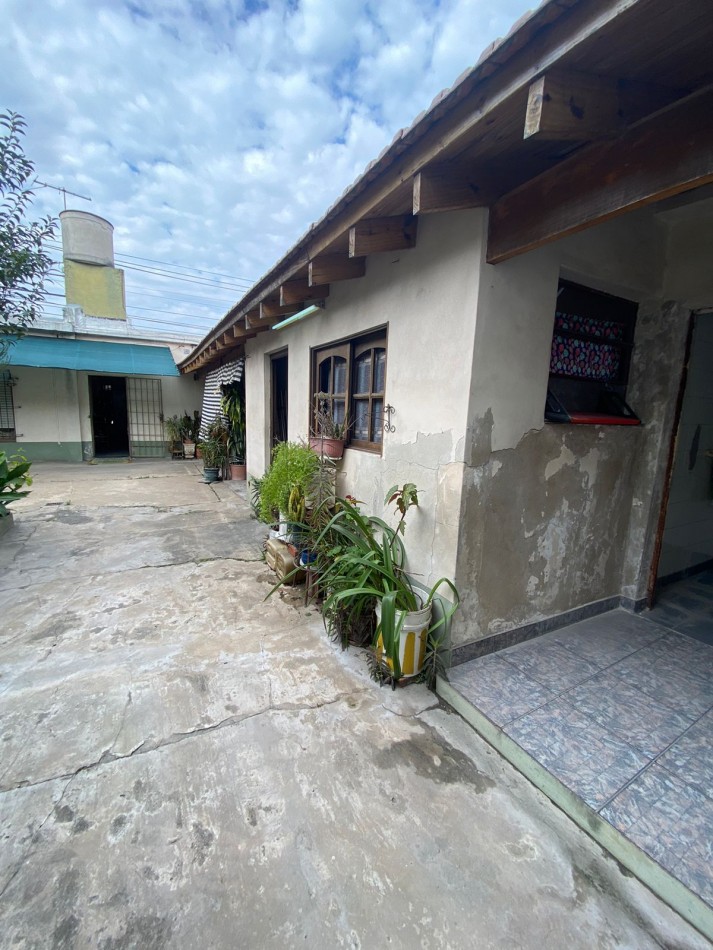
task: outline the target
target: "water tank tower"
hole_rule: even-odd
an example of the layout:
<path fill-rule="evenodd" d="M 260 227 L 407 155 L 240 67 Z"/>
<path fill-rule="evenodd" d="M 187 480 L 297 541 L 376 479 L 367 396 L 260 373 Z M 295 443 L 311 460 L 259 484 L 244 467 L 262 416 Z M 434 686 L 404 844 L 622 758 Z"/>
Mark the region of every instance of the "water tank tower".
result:
<path fill-rule="evenodd" d="M 75 210 L 67 210 L 60 213 L 63 250 L 63 258 L 88 264 L 114 266 L 113 226 L 110 222 L 94 214 Z"/>

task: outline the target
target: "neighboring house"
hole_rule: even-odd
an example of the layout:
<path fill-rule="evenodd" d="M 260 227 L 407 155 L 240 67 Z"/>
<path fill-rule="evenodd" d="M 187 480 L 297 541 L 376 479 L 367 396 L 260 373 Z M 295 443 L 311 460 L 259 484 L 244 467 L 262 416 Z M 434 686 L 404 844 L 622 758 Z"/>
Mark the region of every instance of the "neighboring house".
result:
<path fill-rule="evenodd" d="M 268 466 L 273 439 L 307 437 L 314 392 L 326 392 L 352 419 L 351 442 L 341 463 L 339 487 L 379 515 L 387 487 L 410 479 L 421 489 L 421 509 L 408 525 L 409 568 L 429 584 L 442 575 L 454 578 L 464 600 L 453 627 L 454 659 L 462 660 L 578 615 L 619 605 L 641 608 L 652 595 L 657 576 L 692 569 L 713 558 L 711 479 L 713 422 L 710 363 L 713 347 L 713 240 L 713 101 L 710 80 L 713 17 L 699 0 L 549 0 L 529 15 L 417 118 L 179 365 L 186 375 L 214 370 L 221 361 L 246 356 L 247 469 L 258 475 Z M 681 419 L 681 396 L 688 350 L 693 361 L 709 368 L 696 376 L 700 393 Z"/>
<path fill-rule="evenodd" d="M 67 304 L 61 320 L 42 319 L 10 348 L 7 365 L 0 367 L 0 444 L 7 453 L 20 448 L 31 460 L 81 461 L 104 457 L 164 457 L 167 447 L 163 424 L 164 417 L 200 409 L 202 387 L 190 376 L 181 376 L 176 365 L 192 348 L 191 334 L 170 340 L 133 329 L 126 318 L 123 271 L 114 267 L 112 224 L 95 215 L 77 211 L 61 212 L 65 282 Z"/>

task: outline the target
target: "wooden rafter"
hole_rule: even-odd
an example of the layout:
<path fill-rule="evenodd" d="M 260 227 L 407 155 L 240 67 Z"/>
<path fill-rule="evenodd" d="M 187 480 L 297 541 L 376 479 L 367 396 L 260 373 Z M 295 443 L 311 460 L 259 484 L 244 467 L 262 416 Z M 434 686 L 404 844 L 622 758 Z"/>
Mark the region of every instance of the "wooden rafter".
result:
<path fill-rule="evenodd" d="M 624 127 L 624 118 L 620 108 L 618 84 L 616 80 L 594 75 L 560 70 L 552 70 L 534 81 L 529 88 L 523 137 L 549 140 L 580 141 L 614 135 Z"/>
<path fill-rule="evenodd" d="M 281 306 L 285 306 L 297 303 L 301 304 L 316 300 L 322 300 L 329 296 L 329 284 L 323 284 L 313 287 L 310 286 L 307 278 L 294 279 L 281 284 L 279 302 Z"/>
<path fill-rule="evenodd" d="M 434 166 L 423 170 L 416 174 L 413 181 L 413 215 L 419 214 L 460 210 L 488 205 L 495 196 L 491 188 L 475 170 L 449 166 Z"/>
<path fill-rule="evenodd" d="M 709 183 L 713 180 L 713 89 L 707 89 L 637 124 L 613 141 L 600 142 L 579 150 L 574 155 L 501 198 L 491 206 L 487 259 L 491 263 L 497 263 L 625 212 Z"/>
<path fill-rule="evenodd" d="M 308 269 L 308 284 L 310 288 L 344 280 L 362 277 L 366 274 L 366 263 L 365 258 L 349 258 L 342 254 L 325 254 L 309 262 Z"/>
<path fill-rule="evenodd" d="M 268 300 L 259 303 L 260 322 L 277 319 L 291 315 L 297 312 L 301 309 L 301 303 L 294 303 L 289 305 L 283 306 Z"/>
<path fill-rule="evenodd" d="M 677 90 L 651 84 L 617 79 L 574 70 L 552 69 L 534 81 L 529 87 L 524 129 L 524 138 L 552 141 L 564 141 L 579 142 L 615 136 L 646 116 L 667 106 L 685 94 L 685 90 Z"/>
<path fill-rule="evenodd" d="M 416 246 L 417 232 L 417 219 L 410 214 L 388 217 L 368 218 L 360 221 L 349 229 L 349 258 L 361 257 L 373 253 L 408 249 Z"/>

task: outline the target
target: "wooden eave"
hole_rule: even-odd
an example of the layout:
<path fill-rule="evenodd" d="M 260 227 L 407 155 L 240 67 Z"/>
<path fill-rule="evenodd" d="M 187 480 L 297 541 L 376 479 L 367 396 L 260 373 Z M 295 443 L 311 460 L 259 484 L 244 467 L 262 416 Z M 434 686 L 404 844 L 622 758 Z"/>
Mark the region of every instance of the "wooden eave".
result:
<path fill-rule="evenodd" d="M 282 285 L 309 280 L 309 263 L 327 254 L 347 255 L 369 220 L 395 218 L 467 207 L 500 207 L 517 216 L 517 197 L 529 183 L 555 176 L 557 167 L 572 167 L 573 157 L 605 140 L 626 134 L 628 129 L 659 114 L 675 115 L 677 102 L 683 103 L 713 79 L 709 52 L 713 39 L 713 17 L 700 0 L 678 0 L 674 5 L 660 0 L 549 0 L 513 28 L 508 36 L 487 49 L 476 66 L 462 75 L 452 88 L 438 96 L 407 130 L 400 130 L 389 147 L 261 280 L 238 302 L 180 366 L 183 373 L 207 368 L 224 355 L 210 348 L 230 330 L 243 341 L 270 323 L 246 317 L 251 313 L 275 314 Z M 526 137 L 525 122 L 533 103 L 533 83 L 547 77 L 547 89 L 564 90 L 562 103 L 566 106 L 568 83 L 572 83 L 572 116 L 582 88 L 598 108 L 598 122 L 568 127 L 567 108 L 557 110 L 555 100 L 546 102 L 540 130 Z M 622 107 L 611 109 L 612 89 L 620 91 Z M 384 233 L 399 230 L 383 225 Z M 370 247 L 383 249 L 377 240 Z"/>

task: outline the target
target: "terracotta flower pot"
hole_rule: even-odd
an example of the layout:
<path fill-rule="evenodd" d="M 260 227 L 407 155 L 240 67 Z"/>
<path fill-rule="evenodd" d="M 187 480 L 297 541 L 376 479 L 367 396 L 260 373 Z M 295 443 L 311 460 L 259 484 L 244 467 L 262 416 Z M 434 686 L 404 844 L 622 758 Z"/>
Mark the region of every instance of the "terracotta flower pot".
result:
<path fill-rule="evenodd" d="M 325 438 L 319 436 L 315 437 L 310 437 L 309 442 L 311 449 L 318 454 L 336 460 L 343 458 L 344 448 L 344 440 L 338 439 Z"/>
<path fill-rule="evenodd" d="M 230 462 L 230 466 L 231 480 L 237 480 L 246 481 L 246 463 L 238 463 Z"/>

